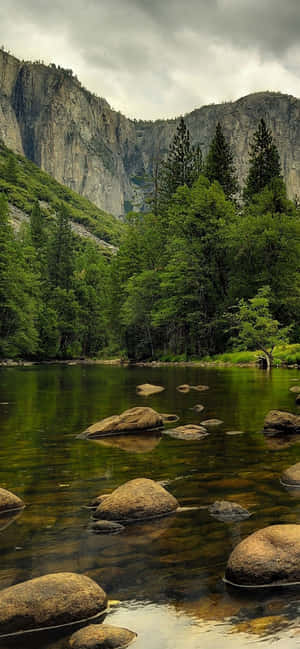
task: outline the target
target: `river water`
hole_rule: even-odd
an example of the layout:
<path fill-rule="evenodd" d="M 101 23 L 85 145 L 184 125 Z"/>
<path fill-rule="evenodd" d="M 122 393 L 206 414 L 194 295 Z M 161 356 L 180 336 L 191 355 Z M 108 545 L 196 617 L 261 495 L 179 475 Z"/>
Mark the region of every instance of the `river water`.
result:
<path fill-rule="evenodd" d="M 134 649 L 238 649 L 263 641 L 265 647 L 293 648 L 300 639 L 300 590 L 289 589 L 249 592 L 226 588 L 222 580 L 227 559 L 232 549 L 243 537 L 264 526 L 277 523 L 300 523 L 300 490 L 288 491 L 278 482 L 282 470 L 300 459 L 299 439 L 283 445 L 264 437 L 261 432 L 265 414 L 271 407 L 296 412 L 295 397 L 289 390 L 300 378 L 298 370 L 274 369 L 270 376 L 262 370 L 251 368 L 207 369 L 186 367 L 126 368 L 107 366 L 60 365 L 1 369 L 0 442 L 1 485 L 22 497 L 27 505 L 24 512 L 0 532 L 0 587 L 4 588 L 18 582 L 52 572 L 69 571 L 84 573 L 97 581 L 114 602 L 105 622 L 127 627 L 139 633 Z M 159 521 L 131 525 L 120 535 L 96 535 L 89 530 L 90 513 L 86 506 L 97 495 L 110 492 L 124 482 L 138 476 L 167 482 L 167 488 L 178 499 L 183 510 Z M 107 438 L 97 442 L 78 439 L 77 435 L 93 422 L 137 405 L 149 405 L 158 411 L 179 414 L 181 424 L 217 417 L 225 422 L 200 441 L 183 441 L 159 434 Z M 218 499 L 232 500 L 252 510 L 252 517 L 240 523 L 221 523 L 209 515 L 207 506 Z M 47 637 L 42 640 L 21 638 L 15 645 L 22 648 L 66 646 L 66 642 Z M 146 382 L 164 385 L 165 392 L 147 398 L 136 395 L 136 385 Z M 181 394 L 175 388 L 182 383 L 208 384 L 209 391 Z M 206 408 L 200 414 L 190 409 L 198 402 Z M 227 435 L 232 431 L 242 431 L 240 435 Z"/>

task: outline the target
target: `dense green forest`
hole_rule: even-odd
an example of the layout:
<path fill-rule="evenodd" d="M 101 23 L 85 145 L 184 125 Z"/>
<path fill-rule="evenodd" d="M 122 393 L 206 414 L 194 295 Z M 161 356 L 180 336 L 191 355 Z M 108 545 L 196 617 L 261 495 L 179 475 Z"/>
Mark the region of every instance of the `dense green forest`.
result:
<path fill-rule="evenodd" d="M 298 343 L 300 336 L 300 213 L 297 203 L 288 199 L 281 173 L 280 159 L 271 133 L 261 119 L 251 145 L 248 176 L 243 187 L 238 187 L 234 158 L 219 123 L 205 161 L 198 146 L 192 146 L 185 122 L 181 119 L 167 156 L 160 164 L 155 178 L 147 212 L 127 214 L 125 226 L 119 228 L 120 243 L 116 255 L 104 256 L 96 245 L 73 236 L 70 225 L 71 211 L 66 201 L 56 203 L 56 218 L 46 219 L 38 199 L 30 208 L 30 221 L 16 236 L 9 222 L 7 200 L 18 183 L 18 171 L 11 154 L 2 168 L 0 214 L 1 230 L 0 239 L 1 357 L 63 358 L 120 354 L 130 359 L 182 359 L 201 358 L 233 349 L 261 349 L 271 363 L 273 347 L 280 343 Z"/>

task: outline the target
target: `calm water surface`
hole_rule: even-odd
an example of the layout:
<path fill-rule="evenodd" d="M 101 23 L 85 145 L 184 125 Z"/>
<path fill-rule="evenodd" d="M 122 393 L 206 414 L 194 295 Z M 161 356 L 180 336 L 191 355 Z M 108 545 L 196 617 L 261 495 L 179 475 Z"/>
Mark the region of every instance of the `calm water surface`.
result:
<path fill-rule="evenodd" d="M 0 586 L 4 588 L 24 580 L 55 571 L 71 571 L 83 573 L 96 580 L 106 591 L 110 600 L 118 600 L 107 617 L 106 622 L 126 626 L 139 633 L 135 649 L 233 649 L 264 641 L 264 646 L 293 647 L 300 642 L 300 591 L 290 589 L 252 593 L 227 588 L 222 581 L 227 559 L 233 547 L 243 538 L 259 528 L 276 523 L 300 523 L 300 490 L 289 492 L 279 484 L 280 471 L 300 459 L 299 441 L 283 446 L 265 438 L 260 432 L 266 412 L 273 407 L 296 412 L 295 397 L 288 389 L 300 379 L 298 370 L 274 370 L 271 375 L 253 368 L 207 369 L 175 367 L 149 368 L 124 368 L 105 366 L 43 366 L 38 367 L 1 369 L 0 442 L 1 485 L 22 497 L 29 506 L 0 533 Z M 126 481 L 138 477 L 168 481 L 168 488 L 186 510 L 159 521 L 128 526 L 124 534 L 112 536 L 95 535 L 89 530 L 90 512 L 86 507 L 97 494 L 109 492 Z M 158 411 L 179 414 L 181 425 L 214 417 L 225 422 L 202 441 L 179 441 L 164 435 L 113 438 L 95 442 L 77 439 L 76 435 L 93 422 L 137 405 L 149 405 Z M 241 523 L 221 523 L 209 516 L 206 506 L 217 499 L 233 500 L 250 509 L 253 517 Z M 20 639 L 14 646 L 22 648 L 66 647 L 66 640 L 40 639 Z M 136 395 L 136 386 L 144 381 L 164 385 L 167 389 L 160 394 L 144 398 Z M 181 394 L 175 388 L 182 383 L 210 385 L 210 391 Z M 198 402 L 206 408 L 201 415 L 190 409 Z M 227 431 L 243 431 L 242 435 L 228 436 Z"/>

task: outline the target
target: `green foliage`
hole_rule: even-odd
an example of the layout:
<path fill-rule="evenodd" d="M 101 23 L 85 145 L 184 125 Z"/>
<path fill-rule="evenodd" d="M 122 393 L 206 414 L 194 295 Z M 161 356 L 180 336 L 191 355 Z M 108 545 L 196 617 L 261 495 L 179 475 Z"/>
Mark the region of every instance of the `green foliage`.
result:
<path fill-rule="evenodd" d="M 236 342 L 242 349 L 261 349 L 266 358 L 268 365 L 272 365 L 272 359 L 273 351 L 275 346 L 283 343 L 288 343 L 288 338 L 291 327 L 281 328 L 279 322 L 273 318 L 270 309 L 270 304 L 271 294 L 270 287 L 265 286 L 260 288 L 257 294 L 247 302 L 243 299 L 239 301 L 237 313 L 233 316 L 234 326 L 237 331 Z"/>
<path fill-rule="evenodd" d="M 247 203 L 251 200 L 254 195 L 259 193 L 270 183 L 273 178 L 280 178 L 281 174 L 281 170 L 279 154 L 276 145 L 274 144 L 271 132 L 267 127 L 264 119 L 261 119 L 257 130 L 254 134 L 250 151 L 250 162 L 248 175 L 244 191 L 244 197 Z"/>
<path fill-rule="evenodd" d="M 215 135 L 211 143 L 210 148 L 205 163 L 204 172 L 210 182 L 217 181 L 219 182 L 227 198 L 231 199 L 238 190 L 238 186 L 235 169 L 233 161 L 233 156 L 229 145 L 224 137 L 220 123 L 218 123 L 216 129 Z"/>

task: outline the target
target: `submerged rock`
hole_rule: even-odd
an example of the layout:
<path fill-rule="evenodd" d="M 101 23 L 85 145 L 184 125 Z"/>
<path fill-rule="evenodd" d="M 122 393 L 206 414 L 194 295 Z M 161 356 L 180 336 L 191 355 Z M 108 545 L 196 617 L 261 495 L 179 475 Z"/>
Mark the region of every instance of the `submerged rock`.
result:
<path fill-rule="evenodd" d="M 201 425 L 204 426 L 216 426 L 220 425 L 224 423 L 223 421 L 218 419 L 212 419 L 214 418 L 202 421 L 201 420 Z"/>
<path fill-rule="evenodd" d="M 190 409 L 195 411 L 196 412 L 204 412 L 202 411 L 206 408 L 204 406 L 200 404 L 197 404 L 191 408 Z"/>
<path fill-rule="evenodd" d="M 69 645 L 71 649 L 120 649 L 129 645 L 137 636 L 137 634 L 127 629 L 108 625 L 100 625 L 94 624 L 81 629 L 72 635 L 69 640 Z"/>
<path fill-rule="evenodd" d="M 177 439 L 188 440 L 198 440 L 203 438 L 207 436 L 208 434 L 207 430 L 201 425 L 187 424 L 189 425 L 180 426 L 174 429 L 171 429 L 163 432 L 165 434 Z"/>
<path fill-rule="evenodd" d="M 25 507 L 25 502 L 17 496 L 6 489 L 0 488 L 0 515 L 5 514 L 10 511 L 19 510 Z"/>
<path fill-rule="evenodd" d="M 250 512 L 237 503 L 223 500 L 219 501 L 215 501 L 208 509 L 211 515 L 219 520 L 224 521 L 237 521 L 246 519 L 251 516 Z"/>
<path fill-rule="evenodd" d="M 271 410 L 265 418 L 264 425 L 264 432 L 277 433 L 300 433 L 300 416 L 288 412 L 275 410 Z"/>
<path fill-rule="evenodd" d="M 89 438 L 105 436 L 107 435 L 122 434 L 128 432 L 137 432 L 149 430 L 149 431 L 163 427 L 163 420 L 160 414 L 151 408 L 147 407 L 136 407 L 125 411 L 120 415 L 115 415 L 104 419 L 92 425 L 84 432 L 85 436 Z"/>
<path fill-rule="evenodd" d="M 96 533 L 103 534 L 119 533 L 123 531 L 124 531 L 125 527 L 117 522 L 104 520 L 100 520 L 96 521 L 93 521 L 90 526 L 91 530 Z"/>
<path fill-rule="evenodd" d="M 266 527 L 252 534 L 236 546 L 229 558 L 225 575 L 226 580 L 236 586 L 251 586 L 286 585 L 300 581 L 300 525 L 292 524 L 283 524 Z"/>
<path fill-rule="evenodd" d="M 183 384 L 177 387 L 178 392 L 179 391 L 185 393 L 189 392 L 191 390 L 195 390 L 200 392 L 204 391 L 209 390 L 209 386 L 205 385 L 195 385 Z"/>
<path fill-rule="evenodd" d="M 112 494 L 103 500 L 93 515 L 97 519 L 111 520 L 119 522 L 125 521 L 130 522 L 149 519 L 164 516 L 173 512 L 178 508 L 179 504 L 175 498 L 159 484 L 150 479 L 138 478 L 125 483 L 112 492 Z"/>
<path fill-rule="evenodd" d="M 165 390 L 164 386 L 159 386 L 146 383 L 141 385 L 137 386 L 137 393 L 141 396 L 149 396 L 153 394 L 159 393 Z"/>
<path fill-rule="evenodd" d="M 286 469 L 283 473 L 281 477 L 281 481 L 284 485 L 292 487 L 300 487 L 300 462 Z"/>
<path fill-rule="evenodd" d="M 43 576 L 18 584 L 0 591 L 0 637 L 4 635 L 37 630 L 69 624 L 91 618 L 103 612 L 107 606 L 107 598 L 105 593 L 97 583 L 85 576 L 72 573 L 58 573 Z"/>

